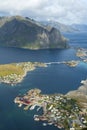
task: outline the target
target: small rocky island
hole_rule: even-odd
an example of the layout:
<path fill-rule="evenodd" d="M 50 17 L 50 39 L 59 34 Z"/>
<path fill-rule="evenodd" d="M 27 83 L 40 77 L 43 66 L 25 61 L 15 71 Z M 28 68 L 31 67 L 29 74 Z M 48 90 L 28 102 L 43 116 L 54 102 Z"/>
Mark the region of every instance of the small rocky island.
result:
<path fill-rule="evenodd" d="M 43 110 L 42 115 L 34 115 L 34 120 L 37 121 L 41 121 L 45 122 L 43 124 L 44 126 L 49 125 L 53 125 L 61 129 L 64 128 L 67 130 L 82 130 L 82 128 L 87 128 L 87 106 L 85 109 L 84 105 L 80 105 L 82 104 L 75 98 L 73 97 L 72 99 L 69 95 L 55 94 L 48 95 L 46 94 L 41 94 L 41 90 L 37 89 L 31 89 L 23 96 L 19 96 L 14 99 L 14 102 L 20 105 L 19 106 L 19 107 L 24 106 L 24 110 L 29 110 L 27 109 L 33 110 L 37 105 L 37 110 L 38 112 L 41 108 Z"/>
<path fill-rule="evenodd" d="M 48 66 L 44 63 L 36 62 L 23 62 L 21 63 L 14 63 L 8 64 L 0 65 L 0 82 L 1 82 L 13 85 L 21 82 L 23 79 L 27 74 L 27 72 L 32 71 L 37 67 L 46 67 Z"/>
<path fill-rule="evenodd" d="M 87 56 L 87 50 L 82 48 L 79 48 L 77 51 L 76 56 L 80 57 L 81 58 Z"/>
<path fill-rule="evenodd" d="M 78 50 L 77 48 L 76 56 L 83 60 L 85 62 L 87 62 L 87 49 L 79 48 Z"/>
<path fill-rule="evenodd" d="M 74 67 L 76 67 L 79 63 L 81 61 L 77 61 L 71 60 L 72 61 L 68 61 L 64 62 L 67 66 Z"/>

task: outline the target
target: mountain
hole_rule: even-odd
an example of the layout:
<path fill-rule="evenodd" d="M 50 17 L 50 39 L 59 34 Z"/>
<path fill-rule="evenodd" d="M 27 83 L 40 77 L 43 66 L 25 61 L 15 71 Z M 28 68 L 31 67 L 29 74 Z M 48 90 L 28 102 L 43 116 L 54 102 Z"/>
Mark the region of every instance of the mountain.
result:
<path fill-rule="evenodd" d="M 11 47 L 27 48 L 32 49 L 38 49 L 55 48 L 67 48 L 68 46 L 66 42 L 67 42 L 67 39 L 61 35 L 60 31 L 53 27 L 48 27 L 43 25 L 38 22 L 37 22 L 34 20 L 27 17 L 15 16 L 11 16 L 13 17 L 0 17 L 0 46 Z"/>
<path fill-rule="evenodd" d="M 41 23 L 47 26 L 51 26 L 56 28 L 60 30 L 62 32 L 77 32 L 78 30 L 78 29 L 70 25 L 66 25 L 58 22 L 57 21 L 53 21 L 49 20 L 51 21 L 41 21 Z"/>
<path fill-rule="evenodd" d="M 87 25 L 85 24 L 72 24 L 72 27 L 78 29 L 80 31 L 87 31 Z"/>

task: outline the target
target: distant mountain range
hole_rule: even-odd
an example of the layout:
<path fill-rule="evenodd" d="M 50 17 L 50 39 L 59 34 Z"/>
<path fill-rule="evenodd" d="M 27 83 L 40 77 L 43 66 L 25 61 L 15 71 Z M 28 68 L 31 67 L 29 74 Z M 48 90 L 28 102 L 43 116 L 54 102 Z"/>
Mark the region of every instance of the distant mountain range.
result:
<path fill-rule="evenodd" d="M 70 32 L 68 33 L 76 32 L 87 31 L 87 25 L 83 24 L 77 24 L 67 25 L 60 23 L 56 21 L 48 20 L 50 21 L 42 21 L 40 22 L 46 26 L 50 26 L 54 27 L 58 29 L 62 32 Z"/>
<path fill-rule="evenodd" d="M 87 31 L 87 25 L 85 24 L 72 24 L 72 27 L 77 29 L 79 31 Z"/>
<path fill-rule="evenodd" d="M 32 49 L 38 49 L 55 48 L 67 48 L 68 46 L 66 42 L 67 42 L 67 39 L 61 35 L 60 31 L 54 27 L 46 26 L 42 25 L 41 23 L 37 22 L 34 20 L 27 17 L 15 16 L 11 16 L 13 17 L 0 17 L 0 46 L 11 47 L 27 48 Z"/>
<path fill-rule="evenodd" d="M 50 26 L 54 27 L 58 29 L 62 32 L 75 32 L 79 31 L 78 28 L 75 27 L 71 25 L 67 25 L 60 23 L 56 21 L 50 21 L 52 20 L 48 21 L 42 21 L 40 22 L 46 26 Z"/>

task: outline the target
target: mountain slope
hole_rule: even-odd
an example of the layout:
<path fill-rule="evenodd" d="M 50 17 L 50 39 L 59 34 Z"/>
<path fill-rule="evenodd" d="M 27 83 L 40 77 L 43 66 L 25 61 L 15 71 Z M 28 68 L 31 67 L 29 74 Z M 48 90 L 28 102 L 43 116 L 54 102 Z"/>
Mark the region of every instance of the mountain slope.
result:
<path fill-rule="evenodd" d="M 17 47 L 33 49 L 37 49 L 50 48 L 65 48 L 67 47 L 67 43 L 65 42 L 67 42 L 66 38 L 63 37 L 60 33 L 60 31 L 55 28 L 51 27 L 46 27 L 35 21 L 29 18 L 25 18 L 20 16 L 15 16 L 11 17 L 1 17 L 0 20 L 0 46 Z"/>

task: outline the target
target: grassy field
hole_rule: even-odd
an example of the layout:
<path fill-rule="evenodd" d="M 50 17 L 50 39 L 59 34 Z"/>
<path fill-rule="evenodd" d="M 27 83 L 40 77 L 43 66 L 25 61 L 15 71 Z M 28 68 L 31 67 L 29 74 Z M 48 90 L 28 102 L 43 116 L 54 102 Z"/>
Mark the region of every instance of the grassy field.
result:
<path fill-rule="evenodd" d="M 45 67 L 47 66 L 43 63 L 35 62 L 34 63 L 30 62 L 23 62 L 19 63 L 15 63 L 7 64 L 0 65 L 0 82 L 9 83 L 11 84 L 15 84 L 21 82 L 24 77 L 26 76 L 27 72 L 32 71 L 37 67 Z"/>
<path fill-rule="evenodd" d="M 0 77 L 1 77 L 13 74 L 21 75 L 25 74 L 24 73 L 22 66 L 17 66 L 17 64 L 6 64 L 4 65 L 0 65 Z"/>

